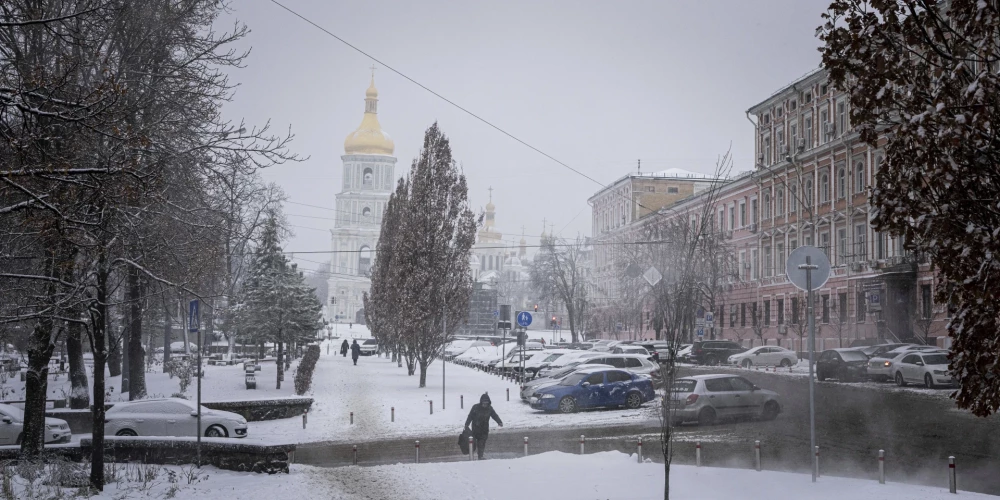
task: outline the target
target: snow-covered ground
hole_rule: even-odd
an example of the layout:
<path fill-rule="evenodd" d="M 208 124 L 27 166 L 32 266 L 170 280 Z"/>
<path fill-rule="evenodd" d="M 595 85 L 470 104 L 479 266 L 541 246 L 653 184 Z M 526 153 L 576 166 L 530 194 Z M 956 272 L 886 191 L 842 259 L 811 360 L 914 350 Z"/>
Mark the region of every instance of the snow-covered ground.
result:
<path fill-rule="evenodd" d="M 606 452 L 583 455 L 548 452 L 519 459 L 423 464 L 400 464 L 370 467 L 348 467 L 329 469 L 293 465 L 291 474 L 268 475 L 222 471 L 206 466 L 195 484 L 187 484 L 187 474 L 179 467 L 164 467 L 182 479 L 173 484 L 163 479 L 144 490 L 131 483 L 109 485 L 100 498 L 162 498 L 172 488 L 175 499 L 230 498 L 271 500 L 278 498 L 378 499 L 437 500 L 503 499 L 520 500 L 534 498 L 550 500 L 605 499 L 663 499 L 664 471 L 662 464 L 649 463 L 637 464 L 635 457 L 618 452 Z M 985 499 L 998 497 L 964 492 L 954 495 L 948 494 L 946 479 L 942 473 L 940 487 L 910 485 L 890 482 L 881 486 L 877 481 L 824 476 L 815 484 L 804 474 L 720 468 L 696 468 L 692 466 L 672 466 L 670 498 L 685 500 L 727 500 L 789 498 L 807 498 L 813 500 L 869 499 L 876 500 L 942 500 L 956 498 Z"/>
<path fill-rule="evenodd" d="M 479 402 L 481 394 L 488 393 L 495 409 L 505 425 L 522 429 L 549 426 L 566 427 L 633 424 L 656 420 L 656 402 L 645 403 L 639 410 L 596 410 L 567 415 L 542 413 L 534 410 L 520 400 L 517 384 L 468 368 L 450 363 L 446 367 L 446 409 L 441 408 L 442 363 L 438 359 L 428 368 L 427 387 L 418 389 L 418 374 L 408 376 L 405 369 L 385 357 L 362 357 L 355 367 L 349 357 L 341 357 L 333 345 L 329 356 L 324 343 L 314 377 L 312 389 L 307 395 L 314 398 L 306 430 L 302 430 L 301 419 L 290 419 L 250 423 L 250 439 L 264 439 L 270 441 L 314 442 L 325 441 L 346 443 L 388 438 L 432 436 L 458 434 L 461 430 L 471 405 Z M 350 425 L 350 412 L 354 412 L 354 424 Z M 460 408 L 460 396 L 464 396 L 464 408 Z M 395 422 L 392 421 L 391 408 L 395 408 Z M 434 413 L 430 414 L 430 400 L 434 404 Z M 511 391 L 507 402 L 507 389 Z"/>

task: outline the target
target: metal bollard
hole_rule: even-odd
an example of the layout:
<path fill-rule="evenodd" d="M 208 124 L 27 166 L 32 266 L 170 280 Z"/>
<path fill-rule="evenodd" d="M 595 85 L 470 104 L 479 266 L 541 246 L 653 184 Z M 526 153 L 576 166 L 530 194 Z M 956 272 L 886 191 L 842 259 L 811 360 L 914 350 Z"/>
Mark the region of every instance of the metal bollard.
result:
<path fill-rule="evenodd" d="M 358 461 L 357 449 L 357 445 L 353 445 L 353 464 L 356 465 L 357 465 Z"/>
<path fill-rule="evenodd" d="M 760 441 L 756 439 L 754 445 L 755 451 L 755 468 L 757 472 L 761 471 L 761 462 Z"/>
<path fill-rule="evenodd" d="M 460 395 L 460 409 L 464 409 L 464 395 Z"/>
<path fill-rule="evenodd" d="M 949 492 L 955 494 L 957 493 L 957 482 L 956 478 L 955 457 L 953 456 L 948 456 L 949 478 Z"/>
<path fill-rule="evenodd" d="M 879 481 L 880 484 L 885 484 L 885 480 L 884 457 L 884 450 L 879 449 L 878 454 Z"/>
<path fill-rule="evenodd" d="M 468 439 L 469 451 L 469 460 L 473 462 L 475 454 L 473 448 L 474 444 L 474 440 L 472 436 L 471 435 Z"/>
<path fill-rule="evenodd" d="M 416 451 L 415 459 L 415 463 L 420 463 L 420 441 L 416 439 L 415 446 L 415 453 Z"/>
<path fill-rule="evenodd" d="M 394 407 L 391 407 L 391 422 L 394 422 Z"/>
<path fill-rule="evenodd" d="M 580 445 L 580 454 L 584 454 L 585 452 L 585 435 L 581 434 L 579 443 Z"/>
<path fill-rule="evenodd" d="M 507 388 L 506 391 L 506 399 L 508 402 L 510 401 L 509 396 L 509 388 Z"/>
<path fill-rule="evenodd" d="M 816 478 L 820 477 L 820 470 L 819 463 L 820 455 L 819 446 L 816 446 L 814 450 L 814 471 Z"/>
<path fill-rule="evenodd" d="M 302 428 L 305 429 L 306 429 L 307 423 L 307 415 L 308 411 L 307 410 L 303 412 L 302 417 Z"/>
<path fill-rule="evenodd" d="M 353 414 L 353 412 L 350 412 L 350 424 L 353 424 L 354 419 Z"/>
<path fill-rule="evenodd" d="M 696 444 L 696 454 L 695 452 L 696 467 L 700 467 L 701 465 L 701 449 L 702 449 L 700 441 L 697 441 Z"/>
<path fill-rule="evenodd" d="M 524 456 L 528 456 L 528 449 L 529 439 L 528 437 L 524 437 Z"/>
<path fill-rule="evenodd" d="M 643 462 L 642 443 L 642 438 L 640 437 L 638 438 L 637 447 L 637 462 L 641 464 Z"/>
<path fill-rule="evenodd" d="M 433 401 L 431 400 L 427 401 L 429 402 L 430 414 L 433 415 Z"/>

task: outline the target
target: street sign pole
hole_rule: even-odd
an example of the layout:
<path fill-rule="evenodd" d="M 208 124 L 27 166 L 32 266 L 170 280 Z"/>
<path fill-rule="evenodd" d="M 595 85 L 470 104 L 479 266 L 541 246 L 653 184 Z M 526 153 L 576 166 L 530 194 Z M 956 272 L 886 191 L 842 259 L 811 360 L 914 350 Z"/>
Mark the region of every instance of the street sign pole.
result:
<path fill-rule="evenodd" d="M 810 429 L 810 450 L 815 450 L 816 445 L 815 430 L 815 406 L 814 395 L 815 391 L 814 387 L 815 381 L 814 366 L 815 344 L 815 321 L 814 300 L 812 282 L 812 272 L 819 267 L 811 264 L 811 257 L 807 256 L 805 265 L 799 265 L 799 269 L 805 269 L 808 307 L 809 346 L 809 407 Z M 816 466 L 811 467 L 812 473 L 812 482 L 816 482 Z M 814 462 L 817 459 L 813 457 Z"/>
<path fill-rule="evenodd" d="M 201 362 L 202 346 L 202 342 L 200 330 L 200 322 L 199 301 L 196 299 L 189 302 L 189 331 L 195 333 L 197 337 L 197 364 L 196 368 L 197 382 L 197 396 L 196 411 L 197 415 L 196 430 L 196 463 L 199 468 L 201 467 L 201 426 L 202 419 L 201 410 L 202 384 Z"/>

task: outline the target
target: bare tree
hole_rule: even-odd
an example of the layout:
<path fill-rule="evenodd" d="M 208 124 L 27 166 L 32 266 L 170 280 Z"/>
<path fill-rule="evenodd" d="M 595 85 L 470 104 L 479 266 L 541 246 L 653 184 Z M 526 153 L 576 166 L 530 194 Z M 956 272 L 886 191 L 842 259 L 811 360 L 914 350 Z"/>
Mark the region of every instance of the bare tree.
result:
<path fill-rule="evenodd" d="M 570 242 L 551 236 L 543 239 L 539 250 L 530 266 L 530 274 L 532 286 L 543 300 L 550 300 L 560 302 L 565 306 L 567 312 L 572 342 L 579 342 L 579 331 L 578 326 L 587 312 L 589 306 L 583 262 L 586 242 L 581 236 Z"/>

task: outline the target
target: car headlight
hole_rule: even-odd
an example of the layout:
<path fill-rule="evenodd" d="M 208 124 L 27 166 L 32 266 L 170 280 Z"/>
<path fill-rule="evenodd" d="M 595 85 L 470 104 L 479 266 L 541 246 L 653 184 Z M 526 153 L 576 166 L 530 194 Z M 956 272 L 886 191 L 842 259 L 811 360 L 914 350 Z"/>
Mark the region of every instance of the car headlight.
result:
<path fill-rule="evenodd" d="M 947 371 L 943 370 L 933 370 L 933 374 L 938 375 L 946 375 L 947 373 Z"/>
<path fill-rule="evenodd" d="M 553 394 L 546 394 L 542 395 L 541 399 L 551 399 L 555 397 Z"/>

